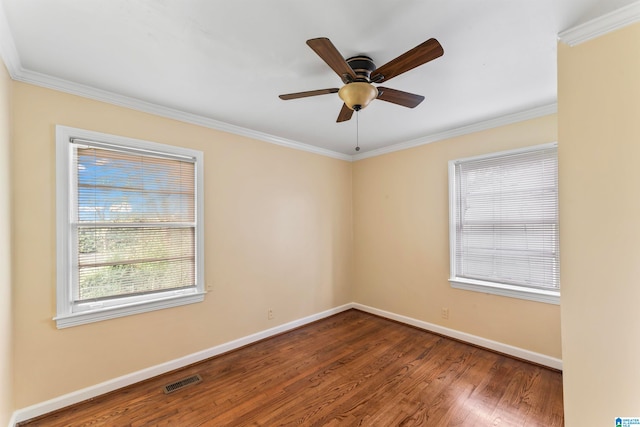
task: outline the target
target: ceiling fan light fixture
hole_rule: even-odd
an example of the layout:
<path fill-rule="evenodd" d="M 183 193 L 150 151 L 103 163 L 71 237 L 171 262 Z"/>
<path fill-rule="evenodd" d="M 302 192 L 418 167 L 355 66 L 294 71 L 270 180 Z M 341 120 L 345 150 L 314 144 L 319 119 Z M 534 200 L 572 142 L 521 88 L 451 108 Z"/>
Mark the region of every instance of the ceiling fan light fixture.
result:
<path fill-rule="evenodd" d="M 371 84 L 366 82 L 353 82 L 343 86 L 338 93 L 339 96 L 348 108 L 355 111 L 358 111 L 365 108 L 372 100 L 377 98 L 378 94 L 377 88 Z"/>

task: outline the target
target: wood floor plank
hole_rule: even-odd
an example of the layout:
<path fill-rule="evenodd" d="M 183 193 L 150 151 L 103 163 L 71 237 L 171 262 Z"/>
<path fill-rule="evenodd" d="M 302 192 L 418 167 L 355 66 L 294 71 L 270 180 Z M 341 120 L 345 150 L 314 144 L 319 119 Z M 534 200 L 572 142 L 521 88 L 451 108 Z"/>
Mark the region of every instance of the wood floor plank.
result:
<path fill-rule="evenodd" d="M 350 310 L 326 319 L 246 347 L 21 424 L 21 426 L 132 426 L 348 426 L 563 426 L 562 383 L 561 373 L 355 310 Z M 203 381 L 167 395 L 162 392 L 162 386 L 195 374 L 201 375 Z"/>

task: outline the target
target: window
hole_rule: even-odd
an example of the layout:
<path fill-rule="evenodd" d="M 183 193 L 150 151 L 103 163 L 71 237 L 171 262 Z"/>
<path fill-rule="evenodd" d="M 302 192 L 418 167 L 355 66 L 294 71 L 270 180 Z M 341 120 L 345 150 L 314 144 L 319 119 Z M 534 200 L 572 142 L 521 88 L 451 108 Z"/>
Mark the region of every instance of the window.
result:
<path fill-rule="evenodd" d="M 553 143 L 529 148 L 458 160 L 449 161 L 450 233 L 450 280 L 452 287 L 558 304 L 560 292 L 559 273 L 558 184 L 557 145 Z"/>
<path fill-rule="evenodd" d="M 203 155 L 198 151 L 59 126 L 56 131 L 57 205 L 57 327 L 61 328 L 202 301 L 204 293 L 203 280 L 202 173 Z"/>

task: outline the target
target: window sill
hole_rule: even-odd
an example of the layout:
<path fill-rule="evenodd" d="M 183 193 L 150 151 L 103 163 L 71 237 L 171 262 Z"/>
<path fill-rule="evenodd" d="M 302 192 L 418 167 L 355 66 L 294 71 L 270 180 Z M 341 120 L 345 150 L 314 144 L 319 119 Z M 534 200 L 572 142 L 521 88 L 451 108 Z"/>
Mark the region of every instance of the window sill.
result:
<path fill-rule="evenodd" d="M 468 279 L 454 277 L 449 279 L 452 288 L 466 290 L 515 298 L 551 304 L 560 305 L 560 292 L 556 291 L 525 288 L 511 285 Z"/>
<path fill-rule="evenodd" d="M 204 293 L 200 292 L 186 295 L 173 296 L 164 298 L 141 302 L 120 305 L 118 306 L 108 307 L 85 311 L 59 315 L 54 318 L 57 328 L 59 329 L 116 318 L 184 305 L 200 302 L 204 301 Z"/>

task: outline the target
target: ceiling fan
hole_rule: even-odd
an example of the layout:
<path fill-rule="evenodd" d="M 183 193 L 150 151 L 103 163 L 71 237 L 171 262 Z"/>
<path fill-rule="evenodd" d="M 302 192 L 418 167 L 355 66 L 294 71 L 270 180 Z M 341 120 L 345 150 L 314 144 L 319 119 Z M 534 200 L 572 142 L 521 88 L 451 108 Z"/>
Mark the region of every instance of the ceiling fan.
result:
<path fill-rule="evenodd" d="M 423 96 L 380 86 L 376 87 L 372 83 L 381 83 L 437 58 L 443 55 L 444 51 L 437 39 L 431 38 L 380 67 L 376 67 L 372 59 L 364 54 L 345 59 L 329 39 L 323 37 L 311 39 L 306 42 L 329 66 L 340 77 L 344 84 L 340 89 L 332 88 L 285 94 L 278 96 L 284 100 L 289 100 L 327 94 L 337 93 L 344 103 L 336 122 L 350 121 L 353 111 L 358 111 L 364 108 L 374 99 L 378 99 L 410 108 L 414 108 L 424 100 Z"/>

